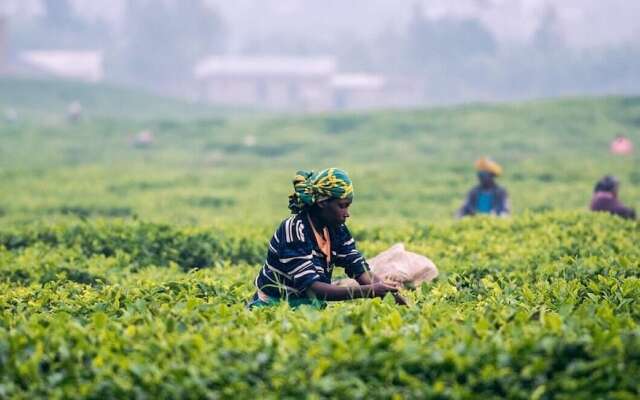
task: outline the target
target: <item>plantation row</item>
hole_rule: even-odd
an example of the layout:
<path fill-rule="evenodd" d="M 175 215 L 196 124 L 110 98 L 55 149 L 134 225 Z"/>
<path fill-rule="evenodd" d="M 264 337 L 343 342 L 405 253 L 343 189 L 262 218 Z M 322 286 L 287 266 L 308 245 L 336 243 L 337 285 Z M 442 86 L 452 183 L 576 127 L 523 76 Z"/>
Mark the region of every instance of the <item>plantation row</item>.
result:
<path fill-rule="evenodd" d="M 210 266 L 225 261 L 255 263 L 260 262 L 264 256 L 264 245 L 257 235 L 253 237 L 241 236 L 239 232 L 234 235 L 217 231 L 201 229 L 178 229 L 168 225 L 139 222 L 103 222 L 73 223 L 53 226 L 35 225 L 24 228 L 0 230 L 0 245 L 9 251 L 35 246 L 43 246 L 73 248 L 79 250 L 79 257 L 83 258 L 95 256 L 124 256 L 131 260 L 133 266 L 145 266 L 150 265 L 165 266 L 172 262 L 178 264 L 186 270 Z M 244 230 L 244 236 L 252 231 Z"/>
<path fill-rule="evenodd" d="M 32 224 L 24 226 L 0 228 L 0 247 L 12 252 L 32 247 L 62 248 L 77 250 L 79 259 L 97 256 L 126 258 L 132 267 L 164 266 L 174 262 L 186 271 L 229 262 L 233 264 L 242 263 L 253 264 L 262 263 L 266 254 L 266 243 L 272 233 L 272 227 L 251 226 L 180 228 L 165 224 L 131 221 L 94 220 L 86 222 L 68 222 L 56 224 Z M 493 256 L 507 256 L 524 257 L 529 249 L 523 249 L 520 242 L 535 240 L 546 245 L 547 255 L 542 261 L 548 262 L 567 255 L 578 256 L 592 254 L 596 250 L 589 246 L 582 246 L 581 236 L 606 237 L 611 246 L 618 247 L 617 243 L 627 240 L 637 232 L 618 219 L 608 216 L 556 212 L 544 214 L 526 214 L 508 222 L 481 218 L 440 225 L 420 224 L 405 225 L 392 229 L 380 227 L 354 228 L 353 233 L 361 248 L 372 256 L 396 242 L 404 242 L 414 249 L 436 258 L 451 257 L 450 251 L 459 252 L 473 252 L 475 257 L 488 260 Z M 498 253 L 484 246 L 488 238 L 480 232 L 485 232 L 502 241 L 501 250 L 509 249 L 508 254 Z M 593 220 L 600 221 L 601 225 L 591 226 Z"/>
<path fill-rule="evenodd" d="M 639 209 L 640 158 L 635 155 L 620 157 L 609 153 L 609 143 L 619 132 L 640 144 L 640 98 L 573 99 L 497 105 L 471 105 L 442 109 L 292 117 L 247 115 L 240 117 L 193 114 L 175 115 L 179 107 L 160 102 L 157 115 L 142 115 L 133 103 L 126 116 L 119 113 L 99 117 L 88 110 L 106 109 L 108 97 L 119 107 L 126 101 L 109 91 L 92 107 L 87 102 L 87 118 L 74 125 L 59 118 L 46 118 L 28 114 L 16 124 L 0 124 L 0 185 L 7 194 L 0 202 L 0 227 L 46 220 L 66 221 L 100 218 L 133 218 L 182 226 L 193 226 L 246 223 L 276 225 L 285 215 L 292 177 L 298 169 L 319 170 L 333 165 L 349 172 L 355 187 L 353 212 L 355 224 L 393 226 L 400 222 L 442 222 L 451 220 L 471 187 L 477 183 L 473 163 L 479 156 L 490 156 L 505 167 L 498 183 L 508 190 L 514 214 L 560 210 L 586 210 L 595 184 L 604 174 L 613 174 L 621 180 L 621 201 Z M 35 96 L 34 87 L 50 92 L 56 86 L 7 82 L 10 94 L 24 92 L 24 106 L 31 102 L 47 115 L 53 108 L 43 98 L 60 99 L 57 94 Z M 131 145 L 132 136 L 145 129 L 154 132 L 154 143 L 144 149 Z M 33 148 L 45 149 L 34 157 Z"/>
<path fill-rule="evenodd" d="M 263 258 L 271 228 L 184 228 L 140 222 L 96 222 L 4 228 L 0 229 L 0 398 L 297 398 L 301 397 L 406 398 L 605 398 L 634 399 L 640 397 L 640 269 L 639 224 L 600 214 L 552 213 L 523 215 L 503 220 L 477 218 L 439 226 L 415 225 L 394 229 L 354 228 L 361 249 L 369 257 L 403 239 L 409 249 L 430 256 L 442 271 L 438 280 L 406 293 L 410 307 L 396 307 L 391 298 L 330 304 L 326 310 L 278 307 L 248 311 L 243 305 L 253 292 L 253 280 Z"/>

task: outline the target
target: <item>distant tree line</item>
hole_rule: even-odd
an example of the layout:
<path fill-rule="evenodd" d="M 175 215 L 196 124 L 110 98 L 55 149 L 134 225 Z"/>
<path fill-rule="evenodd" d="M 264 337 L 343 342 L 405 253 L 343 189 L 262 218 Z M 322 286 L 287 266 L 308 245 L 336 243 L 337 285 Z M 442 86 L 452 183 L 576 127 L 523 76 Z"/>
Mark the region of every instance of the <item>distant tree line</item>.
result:
<path fill-rule="evenodd" d="M 113 59 L 118 76 L 132 82 L 138 82 L 150 87 L 160 84 L 173 89 L 189 83 L 194 64 L 202 58 L 213 53 L 217 53 L 223 50 L 225 39 L 225 26 L 221 16 L 201 0 L 158 1 L 154 0 L 128 0 L 123 29 L 120 36 L 121 47 L 114 52 Z"/>
<path fill-rule="evenodd" d="M 408 77 L 420 80 L 428 103 L 447 103 L 474 100 L 500 100 L 567 95 L 609 93 L 632 94 L 640 91 L 640 43 L 632 42 L 608 47 L 580 50 L 566 44 L 555 9 L 549 5 L 543 14 L 534 33 L 528 42 L 516 45 L 500 44 L 491 32 L 477 19 L 446 17 L 435 19 L 428 18 L 421 6 L 415 6 L 407 26 L 385 28 L 374 40 L 337 32 L 334 41 L 318 39 L 311 33 L 305 37 L 294 37 L 284 34 L 275 34 L 267 38 L 258 38 L 245 44 L 244 51 L 248 53 L 288 53 L 301 54 L 333 53 L 338 56 L 341 68 L 347 70 L 361 70 Z"/>
<path fill-rule="evenodd" d="M 19 48 L 84 49 L 101 49 L 105 52 L 107 66 L 106 71 L 110 80 L 142 86 L 153 90 L 180 93 L 182 88 L 190 85 L 193 66 L 199 59 L 209 54 L 222 51 L 226 37 L 224 21 L 215 9 L 211 8 L 202 0 L 127 0 L 123 19 L 118 26 L 109 25 L 104 20 L 86 21 L 77 15 L 69 0 L 43 0 L 44 11 L 43 16 L 16 30 L 13 35 L 13 49 Z"/>
<path fill-rule="evenodd" d="M 383 46 L 382 51 L 376 51 L 374 70 L 395 74 L 406 74 L 423 78 L 425 94 L 428 100 L 435 103 L 475 100 L 494 100 L 594 93 L 640 93 L 640 42 L 629 43 L 603 48 L 580 50 L 568 46 L 563 36 L 555 10 L 549 6 L 529 42 L 518 45 L 499 45 L 493 35 L 478 20 L 454 18 L 428 19 L 420 7 L 416 7 L 408 25 L 400 32 L 385 32 L 376 42 L 376 46 Z"/>
<path fill-rule="evenodd" d="M 373 39 L 337 31 L 332 39 L 320 38 L 312 32 L 302 38 L 283 33 L 247 40 L 241 51 L 252 54 L 336 54 L 343 70 L 357 70 L 412 77 L 423 83 L 423 89 L 428 102 L 437 103 L 476 100 L 491 100 L 589 93 L 639 93 L 640 82 L 640 41 L 603 48 L 580 50 L 568 46 L 563 37 L 555 10 L 549 6 L 530 42 L 518 45 L 501 45 L 487 28 L 477 19 L 447 17 L 436 19 L 426 17 L 423 9 L 416 5 L 406 26 L 386 29 Z M 85 21 L 76 14 L 69 0 L 43 0 L 44 12 L 42 18 L 20 27 L 13 33 L 14 48 L 100 48 L 105 51 L 108 77 L 112 81 L 141 85 L 161 92 L 184 93 L 193 85 L 192 70 L 196 61 L 210 54 L 225 52 L 228 35 L 223 16 L 203 0 L 127 0 L 124 17 L 116 27 L 104 21 Z"/>

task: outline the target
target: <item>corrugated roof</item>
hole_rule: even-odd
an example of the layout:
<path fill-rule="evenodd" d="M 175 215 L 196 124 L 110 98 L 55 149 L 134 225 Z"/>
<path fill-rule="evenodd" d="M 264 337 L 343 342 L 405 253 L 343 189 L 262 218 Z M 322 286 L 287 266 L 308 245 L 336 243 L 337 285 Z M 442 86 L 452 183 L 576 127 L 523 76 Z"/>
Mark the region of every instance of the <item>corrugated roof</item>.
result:
<path fill-rule="evenodd" d="M 194 70 L 195 76 L 199 79 L 217 75 L 232 76 L 250 76 L 254 77 L 265 76 L 321 76 L 330 75 L 334 73 L 336 69 L 336 62 L 334 57 L 293 57 L 271 56 L 213 56 L 200 61 L 196 66 Z"/>

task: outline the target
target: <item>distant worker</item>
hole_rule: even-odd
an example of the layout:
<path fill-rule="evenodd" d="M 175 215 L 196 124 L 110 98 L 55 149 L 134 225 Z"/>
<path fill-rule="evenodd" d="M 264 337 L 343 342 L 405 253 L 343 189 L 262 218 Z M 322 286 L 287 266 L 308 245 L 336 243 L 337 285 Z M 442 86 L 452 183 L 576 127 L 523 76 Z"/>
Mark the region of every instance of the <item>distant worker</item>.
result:
<path fill-rule="evenodd" d="M 618 155 L 629 155 L 633 153 L 633 144 L 630 139 L 623 135 L 619 135 L 610 143 L 610 149 L 611 153 Z"/>
<path fill-rule="evenodd" d="M 155 140 L 155 136 L 153 132 L 149 130 L 143 130 L 138 132 L 135 136 L 131 142 L 134 147 L 139 148 L 147 148 L 153 145 Z"/>
<path fill-rule="evenodd" d="M 461 217 L 479 214 L 506 216 L 510 214 L 510 209 L 507 191 L 496 184 L 495 178 L 502 174 L 502 167 L 491 159 L 484 157 L 476 161 L 475 166 L 477 173 L 479 184 L 470 190 L 467 196 L 464 204 L 458 211 L 457 216 Z"/>
<path fill-rule="evenodd" d="M 5 110 L 4 114 L 6 122 L 11 124 L 16 123 L 18 119 L 18 115 L 17 111 L 13 108 L 9 108 Z"/>
<path fill-rule="evenodd" d="M 618 194 L 620 183 L 616 177 L 607 175 L 597 182 L 591 202 L 590 207 L 591 211 L 601 211 L 608 212 L 626 219 L 635 219 L 636 215 L 634 209 L 623 205 L 618 199 Z"/>
<path fill-rule="evenodd" d="M 79 121 L 81 117 L 83 109 L 82 110 L 82 105 L 77 101 L 73 101 L 68 105 L 67 110 L 67 117 L 68 121 L 74 123 Z"/>

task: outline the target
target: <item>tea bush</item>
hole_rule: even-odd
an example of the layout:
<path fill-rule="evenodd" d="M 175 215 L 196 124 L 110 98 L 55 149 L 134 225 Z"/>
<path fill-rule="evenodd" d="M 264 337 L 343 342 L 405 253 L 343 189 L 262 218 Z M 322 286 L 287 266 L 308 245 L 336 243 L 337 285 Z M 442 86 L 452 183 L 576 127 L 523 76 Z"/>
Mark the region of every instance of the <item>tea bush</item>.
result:
<path fill-rule="evenodd" d="M 20 113 L 17 121 L 0 126 L 0 398 L 109 398 L 168 399 L 267 398 L 600 399 L 640 399 L 640 240 L 638 223 L 585 212 L 595 181 L 608 172 L 622 179 L 622 199 L 638 209 L 638 156 L 618 157 L 608 153 L 608 141 L 621 132 L 638 143 L 639 98 L 570 99 L 494 105 L 469 105 L 440 109 L 291 117 L 229 113 L 105 87 L 0 79 L 0 108 L 13 107 Z M 412 305 L 397 307 L 390 298 L 333 303 L 323 310 L 282 306 L 249 311 L 245 307 L 273 230 L 287 214 L 287 198 L 296 169 L 346 168 L 354 180 L 355 196 L 349 226 L 367 258 L 398 242 L 433 259 L 441 271 L 438 279 L 405 294 Z M 515 215 L 508 219 L 477 218 L 452 221 L 452 216 L 475 181 L 472 161 L 482 155 L 491 155 L 506 167 L 500 181 L 510 192 Z M 70 99 L 80 99 L 86 112 L 76 125 L 65 121 L 64 110 Z M 154 141 L 145 149 L 134 147 L 131 140 L 140 130 L 152 130 Z"/>
<path fill-rule="evenodd" d="M 229 230 L 225 232 L 194 228 L 178 229 L 169 225 L 138 222 L 103 222 L 73 223 L 55 226 L 35 225 L 20 229 L 0 229 L 0 243 L 6 250 L 15 250 L 35 245 L 43 245 L 53 247 L 76 248 L 82 257 L 90 257 L 98 255 L 109 257 L 118 254 L 124 254 L 131 258 L 134 265 L 152 265 L 165 266 L 173 262 L 187 270 L 193 268 L 200 268 L 224 261 L 252 263 L 260 262 L 264 256 L 263 245 L 256 240 L 257 236 L 253 237 L 241 236 L 239 232 L 234 233 Z M 247 235 L 252 231 L 246 228 L 243 235 Z"/>
<path fill-rule="evenodd" d="M 170 398 L 296 398 L 300 397 L 401 398 L 637 398 L 640 394 L 640 307 L 639 224 L 604 215 L 576 213 L 527 214 L 508 220 L 475 219 L 435 226 L 409 226 L 397 230 L 359 230 L 360 246 L 369 257 L 404 237 L 409 248 L 431 256 L 442 270 L 439 279 L 406 294 L 412 304 L 408 307 L 395 306 L 390 298 L 334 303 L 324 310 L 283 306 L 250 311 L 245 309 L 259 265 L 254 262 L 264 252 L 268 234 L 234 237 L 216 234 L 215 228 L 194 230 L 138 222 L 122 223 L 107 222 L 3 229 L 0 256 L 0 388 L 3 397 Z M 209 254 L 204 266 L 200 257 L 187 254 Z"/>
<path fill-rule="evenodd" d="M 618 157 L 609 153 L 608 144 L 619 132 L 640 143 L 640 133 L 635 123 L 640 117 L 634 98 L 613 98 L 575 99 L 494 105 L 472 105 L 440 109 L 292 117 L 245 114 L 214 118 L 200 114 L 144 113 L 132 104 L 128 114 L 95 115 L 102 103 L 87 104 L 87 117 L 77 124 L 68 124 L 61 115 L 49 116 L 56 108 L 47 107 L 42 117 L 26 116 L 13 125 L 0 123 L 0 184 L 7 195 L 0 197 L 0 224 L 5 225 L 22 224 L 45 219 L 60 221 L 101 218 L 127 218 L 182 226 L 223 225 L 273 226 L 286 216 L 292 178 L 297 170 L 336 166 L 347 170 L 353 178 L 356 196 L 353 206 L 354 225 L 367 227 L 450 220 L 469 189 L 476 183 L 473 161 L 483 155 L 491 156 L 504 165 L 505 175 L 498 180 L 510 193 L 514 213 L 586 209 L 595 182 L 608 172 L 621 178 L 621 198 L 638 209 L 638 156 Z M 152 146 L 142 150 L 131 144 L 132 137 L 143 128 L 154 133 Z M 9 100 L 0 95 L 0 106 Z M 162 101 L 157 110 L 167 109 Z"/>

